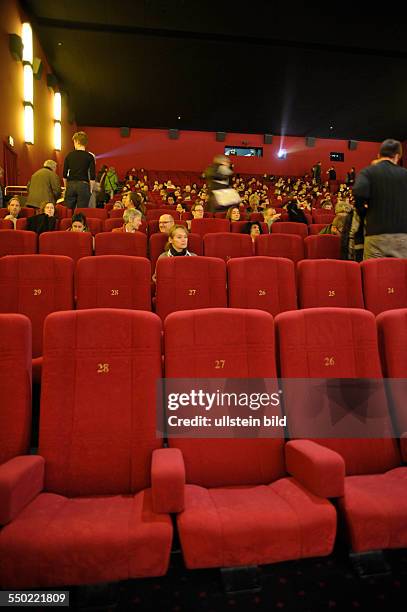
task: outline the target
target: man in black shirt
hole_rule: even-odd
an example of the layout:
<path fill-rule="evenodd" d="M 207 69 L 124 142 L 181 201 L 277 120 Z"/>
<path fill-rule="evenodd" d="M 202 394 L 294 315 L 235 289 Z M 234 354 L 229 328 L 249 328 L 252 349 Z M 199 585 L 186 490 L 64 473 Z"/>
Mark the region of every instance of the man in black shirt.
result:
<path fill-rule="evenodd" d="M 356 208 L 361 218 L 365 218 L 365 230 L 364 259 L 384 257 L 394 257 L 407 258 L 407 170 L 398 165 L 402 152 L 402 147 L 399 141 L 388 139 L 381 144 L 378 159 L 373 162 L 371 166 L 365 168 L 358 174 L 353 189 Z"/>
<path fill-rule="evenodd" d="M 89 206 L 90 195 L 96 175 L 95 170 L 95 159 L 93 155 L 85 150 L 88 142 L 88 138 L 86 132 L 78 132 L 73 135 L 73 139 L 75 150 L 70 152 L 65 158 L 63 176 L 66 189 L 65 196 L 65 203 L 67 207 L 73 209 L 76 207 L 80 208 Z"/>

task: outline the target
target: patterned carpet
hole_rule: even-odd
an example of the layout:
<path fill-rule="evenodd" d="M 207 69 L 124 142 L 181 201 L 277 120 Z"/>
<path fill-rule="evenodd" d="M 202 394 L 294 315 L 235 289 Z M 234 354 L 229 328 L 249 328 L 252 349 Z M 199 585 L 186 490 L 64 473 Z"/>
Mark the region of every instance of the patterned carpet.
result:
<path fill-rule="evenodd" d="M 92 604 L 78 601 L 84 595 L 71 591 L 71 605 L 82 610 L 127 610 L 165 612 L 246 612 L 254 611 L 311 612 L 327 611 L 332 612 L 374 611 L 401 612 L 406 610 L 407 582 L 407 550 L 389 552 L 386 556 L 392 570 L 391 575 L 360 579 L 355 573 L 344 552 L 336 551 L 329 558 L 287 562 L 263 567 L 259 571 L 259 580 L 262 588 L 258 592 L 231 594 L 225 594 L 220 572 L 216 570 L 187 571 L 183 568 L 181 555 L 173 554 L 169 571 L 166 576 L 158 579 L 131 581 L 113 586 L 109 594 L 92 592 Z"/>

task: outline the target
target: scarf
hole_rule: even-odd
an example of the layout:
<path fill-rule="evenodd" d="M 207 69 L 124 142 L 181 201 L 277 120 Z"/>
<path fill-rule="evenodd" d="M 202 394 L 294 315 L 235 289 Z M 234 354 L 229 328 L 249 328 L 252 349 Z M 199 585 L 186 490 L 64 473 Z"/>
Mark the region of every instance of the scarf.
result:
<path fill-rule="evenodd" d="M 189 256 L 191 255 L 187 248 L 184 249 L 180 252 L 176 251 L 171 244 L 170 247 L 168 251 L 168 257 L 185 256 Z"/>

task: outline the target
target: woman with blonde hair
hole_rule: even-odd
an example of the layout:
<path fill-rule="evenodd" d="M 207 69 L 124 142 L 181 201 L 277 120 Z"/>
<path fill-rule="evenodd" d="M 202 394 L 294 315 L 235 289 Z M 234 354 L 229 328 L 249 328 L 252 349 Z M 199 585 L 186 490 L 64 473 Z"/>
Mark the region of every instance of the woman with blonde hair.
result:
<path fill-rule="evenodd" d="M 181 225 L 174 225 L 170 230 L 168 234 L 168 240 L 164 252 L 160 255 L 158 259 L 165 257 L 192 256 L 196 256 L 196 254 L 189 251 L 188 248 L 188 237 L 189 233 L 187 228 Z M 153 281 L 156 282 L 156 270 L 153 276 Z"/>

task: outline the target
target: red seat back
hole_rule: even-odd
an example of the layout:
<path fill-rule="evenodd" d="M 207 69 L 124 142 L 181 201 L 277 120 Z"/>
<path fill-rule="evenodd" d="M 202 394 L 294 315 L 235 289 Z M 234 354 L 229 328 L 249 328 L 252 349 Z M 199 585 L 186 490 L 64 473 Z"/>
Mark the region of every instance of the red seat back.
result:
<path fill-rule="evenodd" d="M 90 231 L 93 236 L 103 231 L 103 223 L 102 219 L 89 217 L 87 220 L 87 225 Z M 72 226 L 72 218 L 65 218 L 61 219 L 59 228 L 61 231 L 65 231 Z"/>
<path fill-rule="evenodd" d="M 12 230 L 7 230 L 0 231 L 0 257 L 5 255 L 28 254 L 33 254 L 37 252 L 37 235 L 35 232 L 10 229 Z"/>
<path fill-rule="evenodd" d="M 298 235 L 304 238 L 308 237 L 308 227 L 305 223 L 289 222 L 278 222 L 271 225 L 271 233 L 278 233 L 293 234 Z"/>
<path fill-rule="evenodd" d="M 103 221 L 108 218 L 108 211 L 103 208 L 94 208 L 88 207 L 90 208 L 76 208 L 75 210 L 75 214 L 79 213 L 84 214 L 87 220 L 93 218 L 99 219 Z"/>
<path fill-rule="evenodd" d="M 323 307 L 327 306 L 353 308 L 364 308 L 360 268 L 357 262 L 333 260 L 304 260 L 299 262 L 297 268 L 299 303 L 300 308 Z"/>
<path fill-rule="evenodd" d="M 206 233 L 226 232 L 230 231 L 230 223 L 228 219 L 210 218 L 205 218 L 201 219 L 192 219 L 191 224 L 191 232 L 199 234 L 202 238 Z"/>
<path fill-rule="evenodd" d="M 124 255 L 142 257 L 147 257 L 147 236 L 143 233 L 138 231 L 133 233 L 117 232 L 104 232 L 97 235 L 95 239 L 95 255 Z"/>
<path fill-rule="evenodd" d="M 362 262 L 361 264 L 363 283 L 363 290 L 366 308 L 377 315 L 383 311 L 407 307 L 407 259 L 385 258 L 379 259 L 370 259 Z"/>
<path fill-rule="evenodd" d="M 247 234 L 240 234 L 228 232 L 223 233 L 206 234 L 203 239 L 205 257 L 206 256 L 222 258 L 225 262 L 234 257 L 248 257 L 253 255 L 254 248 L 251 237 Z"/>
<path fill-rule="evenodd" d="M 39 237 L 39 253 L 43 254 L 58 255 L 64 255 L 70 257 L 76 262 L 79 258 L 92 255 L 93 251 L 93 245 L 92 234 L 89 232 L 61 232 L 48 232 L 42 233 Z"/>
<path fill-rule="evenodd" d="M 258 255 L 273 257 L 282 257 L 290 259 L 295 263 L 304 258 L 304 242 L 302 237 L 294 234 L 280 234 L 264 234 L 257 237 L 255 243 L 255 254 Z"/>
<path fill-rule="evenodd" d="M 304 241 L 305 255 L 307 259 L 340 259 L 341 255 L 341 240 L 340 236 L 328 234 L 322 234 L 320 235 L 314 235 L 307 237 Z"/>

